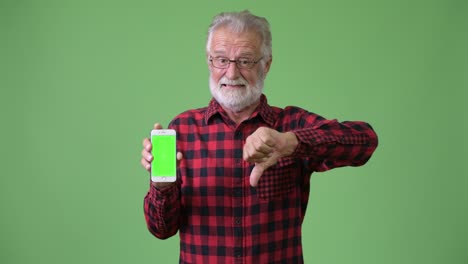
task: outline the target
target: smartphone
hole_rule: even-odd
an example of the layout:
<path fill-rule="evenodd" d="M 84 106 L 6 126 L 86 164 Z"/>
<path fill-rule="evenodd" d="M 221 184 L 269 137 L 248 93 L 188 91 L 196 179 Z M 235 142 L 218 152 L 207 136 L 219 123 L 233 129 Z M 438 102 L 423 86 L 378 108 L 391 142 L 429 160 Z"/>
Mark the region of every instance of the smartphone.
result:
<path fill-rule="evenodd" d="M 177 170 L 176 165 L 176 131 L 172 129 L 161 129 L 159 130 L 152 130 L 151 133 L 152 152 L 153 160 L 151 166 L 151 180 L 154 182 L 176 182 L 176 174 Z"/>

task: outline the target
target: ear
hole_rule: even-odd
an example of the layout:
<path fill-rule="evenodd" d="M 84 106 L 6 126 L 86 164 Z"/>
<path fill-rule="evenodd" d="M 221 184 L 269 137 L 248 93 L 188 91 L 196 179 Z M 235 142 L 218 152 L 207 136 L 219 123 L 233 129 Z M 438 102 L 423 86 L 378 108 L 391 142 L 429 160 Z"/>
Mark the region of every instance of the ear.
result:
<path fill-rule="evenodd" d="M 207 64 L 209 72 L 211 73 L 212 71 L 212 66 L 209 60 L 209 56 L 207 56 L 206 59 Z"/>
<path fill-rule="evenodd" d="M 264 69 L 264 75 L 266 78 L 266 76 L 270 69 L 272 61 L 272 56 L 270 56 L 270 57 L 266 63 Z"/>

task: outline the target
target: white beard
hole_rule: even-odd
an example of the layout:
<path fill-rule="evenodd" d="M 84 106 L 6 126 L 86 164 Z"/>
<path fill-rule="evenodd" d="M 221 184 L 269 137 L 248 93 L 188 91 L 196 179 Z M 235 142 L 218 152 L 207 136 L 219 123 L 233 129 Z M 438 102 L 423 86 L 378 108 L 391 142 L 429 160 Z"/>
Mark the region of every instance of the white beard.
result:
<path fill-rule="evenodd" d="M 255 85 L 256 86 L 250 86 L 244 78 L 240 77 L 235 80 L 231 80 L 223 76 L 216 85 L 215 81 L 212 78 L 210 73 L 209 84 L 211 93 L 215 100 L 224 107 L 234 112 L 238 112 L 257 102 L 260 98 L 263 92 L 264 80 L 261 75 L 259 78 Z M 238 85 L 246 85 L 242 88 L 231 89 L 227 89 L 221 84 Z"/>

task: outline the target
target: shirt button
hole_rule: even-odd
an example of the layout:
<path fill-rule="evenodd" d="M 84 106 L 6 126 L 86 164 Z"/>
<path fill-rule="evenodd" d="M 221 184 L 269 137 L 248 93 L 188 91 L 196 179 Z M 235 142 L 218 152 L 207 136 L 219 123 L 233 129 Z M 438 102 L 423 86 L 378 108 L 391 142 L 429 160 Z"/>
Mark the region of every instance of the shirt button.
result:
<path fill-rule="evenodd" d="M 235 223 L 236 225 L 240 225 L 241 223 L 241 219 L 239 218 L 235 218 Z"/>

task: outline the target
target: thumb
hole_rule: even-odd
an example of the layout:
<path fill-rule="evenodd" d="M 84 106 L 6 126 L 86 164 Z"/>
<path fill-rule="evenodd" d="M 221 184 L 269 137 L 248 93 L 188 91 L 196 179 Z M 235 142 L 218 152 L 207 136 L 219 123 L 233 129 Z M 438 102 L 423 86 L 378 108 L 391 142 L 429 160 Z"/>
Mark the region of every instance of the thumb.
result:
<path fill-rule="evenodd" d="M 256 187 L 258 184 L 260 178 L 266 169 L 267 169 L 272 166 L 276 163 L 280 156 L 279 153 L 275 152 L 265 161 L 260 163 L 255 163 L 255 165 L 250 175 L 250 183 L 252 187 Z"/>
<path fill-rule="evenodd" d="M 250 184 L 252 187 L 256 187 L 258 184 L 259 180 L 262 175 L 264 171 L 264 169 L 262 165 L 258 163 L 257 162 L 251 172 L 250 177 Z"/>

